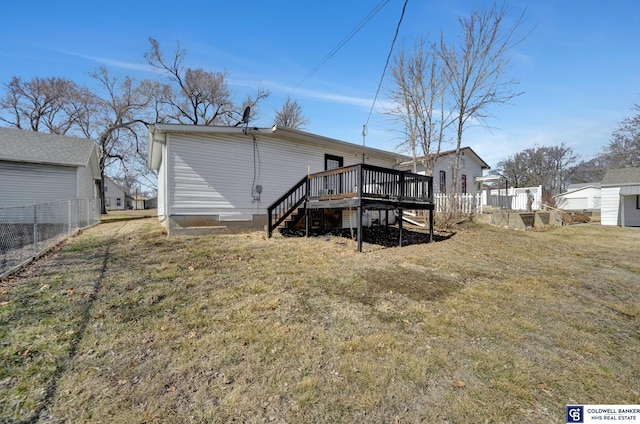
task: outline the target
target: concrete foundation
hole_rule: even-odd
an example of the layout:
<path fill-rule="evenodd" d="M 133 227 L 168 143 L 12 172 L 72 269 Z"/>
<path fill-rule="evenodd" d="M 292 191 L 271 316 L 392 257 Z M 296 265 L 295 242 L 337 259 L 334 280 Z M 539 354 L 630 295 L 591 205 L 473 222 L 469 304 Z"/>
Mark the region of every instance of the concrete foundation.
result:
<path fill-rule="evenodd" d="M 226 220 L 220 222 L 219 215 L 177 215 L 171 216 L 162 223 L 167 230 L 169 236 L 176 235 L 195 235 L 218 234 L 227 234 L 242 233 L 256 231 L 264 231 L 267 224 L 267 214 L 253 214 L 250 219 L 234 221 Z"/>
<path fill-rule="evenodd" d="M 535 228 L 542 228 L 550 226 L 563 226 L 561 213 L 556 211 L 524 212 L 499 211 L 497 212 L 475 215 L 473 218 L 474 222 L 488 224 L 493 226 L 519 230 L 525 230 Z"/>

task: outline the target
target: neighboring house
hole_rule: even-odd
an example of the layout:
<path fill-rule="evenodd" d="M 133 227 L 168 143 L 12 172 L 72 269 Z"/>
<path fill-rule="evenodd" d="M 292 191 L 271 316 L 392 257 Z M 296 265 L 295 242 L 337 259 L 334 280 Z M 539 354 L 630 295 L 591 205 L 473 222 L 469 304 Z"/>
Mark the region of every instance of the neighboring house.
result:
<path fill-rule="evenodd" d="M 99 183 L 100 177 L 96 147 L 94 141 L 74 137 L 8 128 L 0 128 L 0 208 L 35 204 L 63 200 L 93 200 L 98 197 L 96 184 Z"/>
<path fill-rule="evenodd" d="M 472 148 L 468 147 L 464 147 L 460 149 L 459 170 L 456 193 L 461 194 L 474 194 L 482 192 L 482 184 L 475 181 L 477 177 L 483 177 L 483 171 L 490 169 L 489 165 L 474 152 Z M 451 192 L 453 182 L 454 166 L 456 150 L 442 152 L 436 156 L 432 175 L 434 179 L 434 194 L 442 193 L 443 194 Z M 417 173 L 424 174 L 425 168 L 421 161 L 422 158 L 417 158 Z M 399 166 L 403 169 L 413 169 L 413 161 L 405 161 Z"/>
<path fill-rule="evenodd" d="M 149 146 L 148 167 L 158 171 L 158 188 L 157 207 L 160 221 L 170 231 L 204 226 L 222 231 L 235 231 L 243 228 L 264 229 L 267 222 L 267 208 L 307 175 L 340 167 L 362 163 L 388 168 L 396 169 L 401 162 L 409 160 L 406 156 L 324 137 L 283 127 L 257 128 L 194 126 L 173 124 L 156 124 L 149 127 Z M 325 222 L 331 221 L 336 225 L 351 226 L 355 221 L 355 213 L 348 208 L 331 215 L 326 211 L 317 211 Z M 370 219 L 384 219 L 379 215 Z"/>
<path fill-rule="evenodd" d="M 153 198 L 146 199 L 144 202 L 144 209 L 153 209 L 157 208 L 157 197 L 153 197 Z"/>
<path fill-rule="evenodd" d="M 623 168 L 621 169 L 612 169 L 607 171 L 601 185 L 601 225 L 607 225 L 630 226 L 640 226 L 640 168 Z"/>
<path fill-rule="evenodd" d="M 573 184 L 569 185 L 566 192 L 555 195 L 556 206 L 561 209 L 566 210 L 583 210 L 600 209 L 601 205 L 601 183 L 597 182 L 589 183 Z"/>
<path fill-rule="evenodd" d="M 106 210 L 121 210 L 128 209 L 131 205 L 131 199 L 120 185 L 115 182 L 109 177 L 105 176 L 103 184 L 104 184 L 105 204 Z"/>
<path fill-rule="evenodd" d="M 147 199 L 145 196 L 137 195 L 133 195 L 135 196 L 131 196 L 131 205 L 132 209 L 137 210 L 141 210 L 145 209 L 145 206 Z"/>

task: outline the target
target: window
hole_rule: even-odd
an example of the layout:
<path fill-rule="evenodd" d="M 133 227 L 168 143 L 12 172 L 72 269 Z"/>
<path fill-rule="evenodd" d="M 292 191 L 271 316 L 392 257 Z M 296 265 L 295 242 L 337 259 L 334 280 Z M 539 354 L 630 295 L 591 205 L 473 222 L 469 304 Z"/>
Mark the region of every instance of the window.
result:
<path fill-rule="evenodd" d="M 104 191 L 106 194 L 108 186 L 108 185 L 106 181 L 103 184 Z"/>
<path fill-rule="evenodd" d="M 109 207 L 111 206 L 110 202 L 111 198 L 107 197 L 105 197 L 105 207 Z"/>
<path fill-rule="evenodd" d="M 637 195 L 636 198 L 636 209 L 640 209 L 640 195 Z"/>
<path fill-rule="evenodd" d="M 439 173 L 439 181 L 440 193 L 446 193 L 446 172 L 442 170 Z"/>
<path fill-rule="evenodd" d="M 466 174 L 462 174 L 461 179 L 461 188 L 462 194 L 467 194 L 467 178 Z"/>
<path fill-rule="evenodd" d="M 122 205 L 122 203 L 121 198 L 117 197 L 119 198 L 116 198 L 116 205 L 117 207 L 121 207 Z"/>

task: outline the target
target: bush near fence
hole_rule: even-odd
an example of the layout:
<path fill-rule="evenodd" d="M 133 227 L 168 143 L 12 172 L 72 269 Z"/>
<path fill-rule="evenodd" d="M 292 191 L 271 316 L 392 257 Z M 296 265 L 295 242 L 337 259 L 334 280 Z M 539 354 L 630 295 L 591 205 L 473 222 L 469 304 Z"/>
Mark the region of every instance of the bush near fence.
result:
<path fill-rule="evenodd" d="M 98 200 L 79 200 L 67 200 L 17 207 L 0 208 L 0 277 L 6 276 L 57 244 L 80 229 L 94 225 L 100 222 L 100 207 Z"/>

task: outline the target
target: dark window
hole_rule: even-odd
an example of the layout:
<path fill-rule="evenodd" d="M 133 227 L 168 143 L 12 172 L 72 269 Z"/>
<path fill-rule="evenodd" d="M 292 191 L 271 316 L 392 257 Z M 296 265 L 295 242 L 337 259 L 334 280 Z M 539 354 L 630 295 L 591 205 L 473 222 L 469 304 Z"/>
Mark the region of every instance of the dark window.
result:
<path fill-rule="evenodd" d="M 117 198 L 116 201 L 116 205 L 117 207 L 121 207 L 122 205 L 121 198 Z"/>
<path fill-rule="evenodd" d="M 446 172 L 442 170 L 439 173 L 439 183 L 440 193 L 446 193 Z"/>
<path fill-rule="evenodd" d="M 466 174 L 462 174 L 461 179 L 461 184 L 462 194 L 467 194 L 467 178 Z"/>

